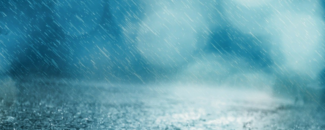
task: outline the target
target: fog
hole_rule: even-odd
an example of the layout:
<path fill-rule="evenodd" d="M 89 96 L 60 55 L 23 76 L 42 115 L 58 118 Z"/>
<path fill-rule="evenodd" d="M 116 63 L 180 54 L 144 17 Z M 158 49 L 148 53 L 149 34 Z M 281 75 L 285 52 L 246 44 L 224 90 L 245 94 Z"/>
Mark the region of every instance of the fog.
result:
<path fill-rule="evenodd" d="M 128 1 L 74 1 L 45 1 L 41 2 L 33 1 L 22 2 L 11 0 L 1 2 L 7 8 L 2 8 L 1 27 L 1 68 L 3 75 L 9 75 L 13 78 L 24 78 L 29 75 L 49 78 L 53 77 L 77 79 L 102 80 L 119 83 L 124 82 L 132 83 L 136 82 L 147 83 L 163 81 L 168 82 L 192 82 L 212 84 L 217 87 L 239 79 L 242 79 L 230 86 L 245 86 L 276 87 L 277 79 L 281 80 L 286 79 L 293 83 L 300 78 L 305 79 L 305 86 L 321 86 L 315 82 L 321 81 L 320 76 L 323 69 L 324 60 L 323 29 L 324 23 L 322 18 L 323 10 L 319 1 L 288 1 L 266 0 L 260 1 L 250 0 L 210 1 L 203 2 L 198 0 L 188 1 L 150 1 L 146 0 Z M 261 78 L 270 81 L 265 81 L 264 85 L 259 85 Z M 27 4 L 27 8 L 19 8 Z"/>
<path fill-rule="evenodd" d="M 15 84 L 31 81 L 36 79 L 54 82 L 58 81 L 86 83 L 93 83 L 156 86 L 163 88 L 170 85 L 175 92 L 183 93 L 178 89 L 184 87 L 193 88 L 209 88 L 228 89 L 235 93 L 244 90 L 265 93 L 273 98 L 281 98 L 295 102 L 301 101 L 305 104 L 311 103 L 324 104 L 325 57 L 324 30 L 324 3 L 318 0 L 168 0 L 29 0 L 1 0 L 0 5 L 0 69 L 1 85 L 5 86 L 2 93 L 17 93 Z M 193 96 L 196 90 L 190 90 Z M 204 97 L 204 94 L 199 94 L 198 97 Z"/>

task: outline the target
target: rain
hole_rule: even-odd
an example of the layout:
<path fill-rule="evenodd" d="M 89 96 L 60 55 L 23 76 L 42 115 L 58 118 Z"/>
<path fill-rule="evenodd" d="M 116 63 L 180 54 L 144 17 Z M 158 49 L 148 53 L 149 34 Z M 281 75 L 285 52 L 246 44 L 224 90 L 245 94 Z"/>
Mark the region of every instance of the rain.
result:
<path fill-rule="evenodd" d="M 283 129 L 320 130 L 325 129 L 325 14 L 325 3 L 321 0 L 0 0 L 0 129 L 111 129 L 174 129 L 178 130 L 189 129 L 242 129 L 246 130 L 273 129 Z"/>

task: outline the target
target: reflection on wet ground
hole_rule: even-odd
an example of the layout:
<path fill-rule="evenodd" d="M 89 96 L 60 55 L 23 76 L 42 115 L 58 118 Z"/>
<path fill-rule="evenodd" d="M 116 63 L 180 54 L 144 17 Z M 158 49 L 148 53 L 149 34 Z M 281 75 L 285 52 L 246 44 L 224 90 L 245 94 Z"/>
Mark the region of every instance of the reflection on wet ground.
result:
<path fill-rule="evenodd" d="M 13 105 L 6 108 L 4 102 L 1 103 L 2 109 L 0 111 L 0 129 L 165 129 L 255 129 L 325 129 L 324 115 L 324 111 L 314 104 L 304 105 L 296 105 L 292 102 L 274 98 L 267 93 L 245 90 L 191 86 L 177 87 L 170 85 L 165 87 L 149 85 L 106 85 L 100 84 L 89 85 L 73 84 L 69 83 L 51 84 L 43 82 L 35 83 L 22 83 L 18 85 L 19 91 Z"/>

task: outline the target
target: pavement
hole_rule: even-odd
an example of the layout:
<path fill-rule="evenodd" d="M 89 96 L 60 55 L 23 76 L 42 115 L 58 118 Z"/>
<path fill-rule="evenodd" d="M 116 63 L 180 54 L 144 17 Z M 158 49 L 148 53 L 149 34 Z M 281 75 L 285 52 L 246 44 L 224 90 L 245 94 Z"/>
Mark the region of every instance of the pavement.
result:
<path fill-rule="evenodd" d="M 36 82 L 27 82 L 16 84 L 18 92 L 9 104 L 2 100 L 0 104 L 0 130 L 25 129 L 67 129 L 84 130 L 89 129 L 91 130 L 140 129 L 184 130 L 191 129 L 195 130 L 200 129 L 204 130 L 208 129 L 247 130 L 286 130 L 290 129 L 299 130 L 320 130 L 325 129 L 325 111 L 315 103 L 310 103 L 298 104 L 292 100 L 274 97 L 271 93 L 258 91 L 232 88 L 218 87 L 211 87 L 200 85 L 183 85 L 163 84 L 157 85 L 151 84 L 139 85 L 96 83 L 81 83 L 57 82 L 55 83 L 38 81 Z"/>

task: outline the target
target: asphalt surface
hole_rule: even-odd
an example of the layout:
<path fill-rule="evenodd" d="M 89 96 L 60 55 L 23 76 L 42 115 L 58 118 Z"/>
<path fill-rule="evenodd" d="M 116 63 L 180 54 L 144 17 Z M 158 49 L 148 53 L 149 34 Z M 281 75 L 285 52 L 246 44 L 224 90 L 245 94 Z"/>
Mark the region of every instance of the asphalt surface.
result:
<path fill-rule="evenodd" d="M 318 106 L 314 104 L 297 104 L 290 100 L 278 99 L 267 93 L 247 90 L 242 90 L 227 88 L 218 88 L 198 86 L 159 85 L 125 85 L 97 84 L 93 83 L 85 84 L 35 82 L 31 83 L 21 83 L 16 85 L 18 92 L 14 98 L 15 100 L 9 104 L 4 101 L 0 103 L 1 108 L 0 113 L 0 130 L 25 129 L 89 129 L 93 130 L 118 129 L 160 129 L 164 130 L 203 129 L 221 129 L 238 130 L 242 129 L 253 130 L 257 129 L 272 130 L 280 130 L 297 129 L 305 130 L 309 129 L 316 130 L 320 130 L 325 129 L 325 120 L 324 111 Z"/>

